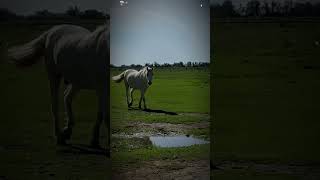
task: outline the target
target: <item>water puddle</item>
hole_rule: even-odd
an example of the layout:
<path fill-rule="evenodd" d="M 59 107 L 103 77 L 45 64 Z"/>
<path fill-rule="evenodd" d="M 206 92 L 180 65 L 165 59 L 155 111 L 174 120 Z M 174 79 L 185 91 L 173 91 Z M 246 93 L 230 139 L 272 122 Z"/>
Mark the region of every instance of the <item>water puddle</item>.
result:
<path fill-rule="evenodd" d="M 181 135 L 179 136 L 150 136 L 149 138 L 153 145 L 159 147 L 184 147 L 193 145 L 204 144 L 208 144 L 211 142 L 201 139 L 190 136 L 185 136 Z"/>

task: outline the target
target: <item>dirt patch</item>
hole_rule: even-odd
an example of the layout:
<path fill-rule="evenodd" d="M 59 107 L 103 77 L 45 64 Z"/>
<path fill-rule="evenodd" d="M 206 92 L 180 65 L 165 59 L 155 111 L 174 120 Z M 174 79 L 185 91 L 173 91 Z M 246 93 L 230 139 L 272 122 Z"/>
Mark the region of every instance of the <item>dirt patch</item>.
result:
<path fill-rule="evenodd" d="M 195 160 L 191 161 L 179 160 L 159 160 L 153 161 L 144 162 L 138 167 L 132 168 L 126 167 L 122 167 L 114 169 L 113 178 L 111 178 L 115 180 L 122 179 L 120 180 L 127 179 L 137 180 L 148 179 L 163 179 L 186 180 L 195 180 L 193 179 L 202 180 L 206 180 L 210 179 L 210 169 L 208 160 Z"/>
<path fill-rule="evenodd" d="M 206 121 L 203 122 L 191 124 L 181 124 L 161 123 L 146 123 L 138 122 L 130 123 L 132 124 L 126 126 L 126 128 L 139 129 L 139 133 L 134 133 L 128 134 L 127 132 L 127 135 L 134 135 L 139 137 L 144 136 L 150 136 L 159 134 L 166 135 L 174 135 L 185 134 L 189 131 L 193 129 L 200 129 L 209 128 L 210 126 L 210 122 Z"/>
<path fill-rule="evenodd" d="M 111 142 L 112 152 L 116 152 L 123 151 L 124 149 L 128 151 L 131 151 L 135 149 L 143 148 L 147 148 L 151 146 L 152 144 L 148 137 L 146 136 L 142 137 L 138 137 L 132 136 L 133 137 L 128 136 L 124 137 L 118 136 L 113 136 Z"/>

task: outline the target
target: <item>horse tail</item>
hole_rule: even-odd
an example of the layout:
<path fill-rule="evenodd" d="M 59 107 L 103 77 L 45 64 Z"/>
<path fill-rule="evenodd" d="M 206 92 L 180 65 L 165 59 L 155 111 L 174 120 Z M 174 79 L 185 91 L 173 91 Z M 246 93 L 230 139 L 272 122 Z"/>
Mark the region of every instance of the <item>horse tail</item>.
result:
<path fill-rule="evenodd" d="M 120 74 L 116 76 L 114 76 L 113 75 L 112 80 L 117 83 L 121 82 L 124 78 L 125 74 L 125 71 Z"/>
<path fill-rule="evenodd" d="M 44 55 L 45 44 L 46 38 L 48 33 L 46 32 L 42 34 L 37 38 L 27 43 L 20 46 L 16 46 L 9 49 L 8 48 L 8 53 L 9 61 L 15 64 L 16 66 L 21 67 L 25 67 L 30 66 L 34 64 L 41 59 Z"/>

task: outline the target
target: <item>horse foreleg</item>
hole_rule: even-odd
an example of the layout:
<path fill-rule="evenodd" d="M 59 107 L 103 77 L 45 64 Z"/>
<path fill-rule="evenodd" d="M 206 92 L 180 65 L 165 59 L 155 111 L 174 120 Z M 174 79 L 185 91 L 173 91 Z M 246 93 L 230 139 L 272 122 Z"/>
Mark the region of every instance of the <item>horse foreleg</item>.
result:
<path fill-rule="evenodd" d="M 95 147 L 99 147 L 99 136 L 100 126 L 103 120 L 105 123 L 108 135 L 107 145 L 107 151 L 111 150 L 110 149 L 110 133 L 111 135 L 110 128 L 110 123 L 109 118 L 108 120 L 106 116 L 107 104 L 107 91 L 105 90 L 103 91 L 98 93 L 98 115 L 97 120 L 94 126 L 93 131 L 93 137 L 91 141 L 91 145 Z"/>
<path fill-rule="evenodd" d="M 145 100 L 145 96 L 143 95 L 144 108 L 145 109 L 147 109 Z"/>
<path fill-rule="evenodd" d="M 134 89 L 132 88 L 130 88 L 131 102 L 130 100 L 129 106 L 132 106 L 133 102 L 133 95 Z"/>
<path fill-rule="evenodd" d="M 126 90 L 126 94 L 127 106 L 130 107 L 128 97 L 128 92 L 129 88 L 128 84 L 125 84 Z"/>
<path fill-rule="evenodd" d="M 144 91 L 143 90 L 139 91 L 141 92 L 141 94 L 139 102 L 139 107 L 141 110 L 141 103 L 144 98 Z"/>
<path fill-rule="evenodd" d="M 63 134 L 62 135 L 64 139 L 71 139 L 72 129 L 74 125 L 74 118 L 72 110 L 72 102 L 73 98 L 75 95 L 77 91 L 70 83 L 66 88 L 64 92 L 64 102 L 66 115 L 67 121 L 67 123 L 63 130 Z"/>
<path fill-rule="evenodd" d="M 63 144 L 63 141 L 61 141 L 60 131 L 59 122 L 59 99 L 58 101 L 59 95 L 59 90 L 61 78 L 60 76 L 53 75 L 49 75 L 50 86 L 51 98 L 51 107 L 54 124 L 54 128 L 55 136 L 57 139 L 57 144 Z"/>

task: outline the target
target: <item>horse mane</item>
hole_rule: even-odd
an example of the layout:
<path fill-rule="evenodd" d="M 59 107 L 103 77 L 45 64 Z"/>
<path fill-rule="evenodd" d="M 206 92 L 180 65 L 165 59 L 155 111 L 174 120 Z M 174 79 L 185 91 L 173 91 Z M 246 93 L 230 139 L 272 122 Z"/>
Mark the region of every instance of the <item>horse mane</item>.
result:
<path fill-rule="evenodd" d="M 138 71 L 139 75 L 139 76 L 146 77 L 147 75 L 147 66 L 144 67 Z"/>
<path fill-rule="evenodd" d="M 97 51 L 99 48 L 99 51 L 105 51 L 109 48 L 110 34 L 110 28 L 109 23 L 106 23 L 106 24 L 98 26 L 91 34 L 89 38 L 90 38 L 92 43 L 93 41 L 97 46 Z"/>
<path fill-rule="evenodd" d="M 106 24 L 98 26 L 92 33 L 92 37 L 93 36 L 95 37 L 93 38 L 97 40 L 101 38 L 101 36 L 105 35 L 109 36 L 110 34 L 110 27 L 108 23 L 108 25 Z M 107 34 L 102 34 L 105 33 Z"/>

